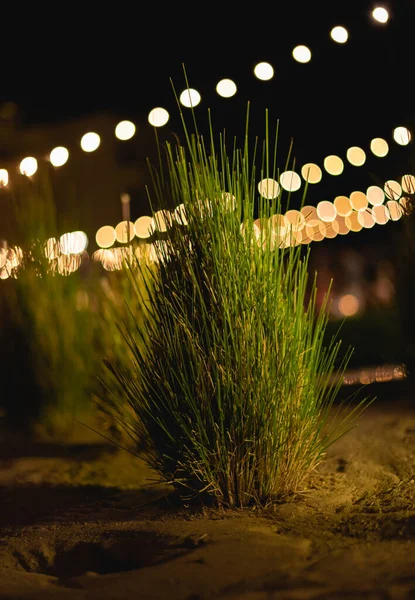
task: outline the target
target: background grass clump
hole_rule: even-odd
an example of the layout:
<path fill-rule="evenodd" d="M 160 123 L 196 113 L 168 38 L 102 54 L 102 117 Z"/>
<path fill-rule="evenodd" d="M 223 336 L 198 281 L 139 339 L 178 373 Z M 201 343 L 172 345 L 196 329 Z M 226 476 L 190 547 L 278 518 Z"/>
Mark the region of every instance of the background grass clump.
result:
<path fill-rule="evenodd" d="M 276 140 L 271 142 L 267 125 L 263 146 L 250 145 L 248 127 L 241 150 L 234 145 L 230 153 L 222 136 L 216 141 L 211 127 L 209 144 L 197 133 L 187 137 L 186 147 L 165 145 L 168 174 L 154 172 L 155 194 L 159 210 L 159 239 L 154 245 L 156 268 L 149 274 L 145 267 L 131 271 L 131 285 L 137 287 L 146 278 L 146 311 L 135 328 L 124 327 L 124 342 L 134 356 L 133 368 L 128 374 L 115 360 L 107 362 L 118 390 L 121 385 L 131 410 L 128 414 L 121 404 L 118 414 L 121 422 L 143 452 L 144 460 L 166 481 L 172 483 L 183 497 L 201 496 L 220 505 L 232 507 L 266 503 L 301 489 L 307 476 L 322 460 L 328 446 L 351 427 L 363 404 L 329 418 L 349 355 L 339 358 L 340 343 L 334 338 L 324 347 L 323 338 L 328 319 L 326 306 L 316 309 L 316 281 L 308 276 L 308 253 L 299 242 L 296 231 L 282 226 L 278 217 L 284 200 L 284 212 L 290 199 L 274 193 L 274 183 L 258 194 L 258 182 L 265 178 L 278 180 Z"/>

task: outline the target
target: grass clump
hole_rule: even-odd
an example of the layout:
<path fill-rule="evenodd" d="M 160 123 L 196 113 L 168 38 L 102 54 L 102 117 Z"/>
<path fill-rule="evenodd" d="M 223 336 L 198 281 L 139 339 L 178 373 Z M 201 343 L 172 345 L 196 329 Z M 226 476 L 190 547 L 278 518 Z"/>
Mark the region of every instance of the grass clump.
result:
<path fill-rule="evenodd" d="M 209 144 L 197 133 L 187 137 L 187 146 L 165 144 L 168 176 L 154 172 L 156 195 L 165 222 L 158 227 L 161 232 L 153 247 L 157 265 L 149 274 L 143 266 L 131 272 L 131 285 L 138 287 L 144 276 L 146 280 L 146 312 L 135 328 L 123 328 L 125 343 L 135 357 L 129 373 L 112 360 L 107 363 L 117 385 L 122 388 L 131 410 L 119 409 L 119 418 L 140 449 L 148 465 L 158 473 L 163 481 L 172 483 L 183 497 L 200 496 L 222 506 L 238 507 L 269 502 L 301 489 L 307 476 L 322 461 L 328 446 L 347 431 L 363 408 L 363 402 L 331 419 L 330 412 L 338 392 L 350 352 L 339 358 L 340 342 L 334 338 L 326 347 L 322 342 L 328 318 L 326 303 L 320 310 L 316 305 L 316 283 L 308 277 L 308 252 L 293 229 L 285 226 L 280 219 L 282 196 L 271 192 L 279 187 L 270 181 L 258 194 L 259 180 L 278 180 L 276 141 L 271 141 L 267 126 L 263 146 L 250 145 L 247 125 L 243 146 L 229 151 L 222 135 L 216 143 L 211 126 Z M 260 155 L 260 168 L 255 166 Z"/>

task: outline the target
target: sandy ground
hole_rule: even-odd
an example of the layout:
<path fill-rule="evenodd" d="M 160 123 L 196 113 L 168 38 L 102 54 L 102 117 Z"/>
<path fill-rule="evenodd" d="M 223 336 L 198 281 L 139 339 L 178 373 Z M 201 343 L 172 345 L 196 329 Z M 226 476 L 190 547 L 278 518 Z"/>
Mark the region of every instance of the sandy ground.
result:
<path fill-rule="evenodd" d="M 390 398 L 371 405 L 357 428 L 333 446 L 324 464 L 311 476 L 304 494 L 266 510 L 224 511 L 176 505 L 167 486 L 153 485 L 153 475 L 140 460 L 103 442 L 98 436 L 94 443 L 64 447 L 6 439 L 0 446 L 0 599 L 63 599 L 79 600 L 140 599 L 196 600 L 205 598 L 256 600 L 378 599 L 415 600 L 415 396 L 401 399 L 392 384 L 386 384 Z"/>

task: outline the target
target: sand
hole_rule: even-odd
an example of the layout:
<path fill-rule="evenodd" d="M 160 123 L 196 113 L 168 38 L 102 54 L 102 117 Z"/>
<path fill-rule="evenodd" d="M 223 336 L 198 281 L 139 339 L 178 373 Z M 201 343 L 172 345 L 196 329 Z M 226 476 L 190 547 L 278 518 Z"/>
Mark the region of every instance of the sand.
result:
<path fill-rule="evenodd" d="M 263 510 L 226 511 L 177 504 L 168 485 L 153 484 L 154 476 L 142 461 L 96 437 L 88 443 L 65 446 L 35 443 L 3 436 L 0 453 L 0 598 L 40 600 L 59 599 L 81 600 L 140 599 L 194 600 L 208 598 L 232 600 L 386 599 L 407 600 L 415 598 L 415 396 L 401 397 L 392 384 L 385 384 L 389 398 L 371 405 L 356 428 L 332 447 L 325 461 L 309 479 L 304 493 Z"/>

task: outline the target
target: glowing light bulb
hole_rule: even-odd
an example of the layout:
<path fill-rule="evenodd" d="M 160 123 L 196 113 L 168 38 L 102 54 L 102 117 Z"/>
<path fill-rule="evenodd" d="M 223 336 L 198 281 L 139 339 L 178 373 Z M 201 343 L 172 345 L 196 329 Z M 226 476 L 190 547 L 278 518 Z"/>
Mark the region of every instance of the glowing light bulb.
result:
<path fill-rule="evenodd" d="M 69 151 L 64 147 L 60 146 L 54 148 L 50 153 L 49 159 L 52 165 L 56 167 L 63 166 L 67 161 L 69 157 Z"/>
<path fill-rule="evenodd" d="M 80 143 L 82 150 L 89 153 L 95 151 L 99 147 L 100 143 L 100 137 L 97 133 L 93 132 L 88 132 L 82 136 Z"/>
<path fill-rule="evenodd" d="M 264 81 L 271 80 L 274 75 L 274 70 L 272 66 L 272 65 L 267 62 L 261 62 L 256 65 L 254 69 L 254 73 L 257 78 Z"/>
<path fill-rule="evenodd" d="M 280 186 L 277 181 L 271 178 L 265 178 L 259 182 L 258 186 L 258 190 L 261 196 L 268 199 L 274 199 L 279 195 L 280 191 Z"/>
<path fill-rule="evenodd" d="M 21 161 L 20 166 L 20 170 L 21 174 L 31 177 L 34 173 L 36 173 L 38 166 L 37 160 L 33 157 L 26 157 Z"/>
<path fill-rule="evenodd" d="M 301 178 L 296 172 L 292 171 L 287 171 L 282 173 L 280 177 L 280 185 L 287 191 L 292 191 L 290 192 L 297 191 L 301 186 Z"/>
<path fill-rule="evenodd" d="M 151 125 L 155 127 L 161 127 L 165 125 L 168 121 L 170 116 L 167 110 L 161 107 L 156 107 L 150 111 L 148 116 L 148 120 Z"/>
<path fill-rule="evenodd" d="M 237 87 L 236 85 L 232 80 L 228 79 L 223 79 L 217 83 L 216 89 L 217 93 L 222 97 L 227 98 L 231 97 L 235 95 L 237 91 Z"/>
<path fill-rule="evenodd" d="M 384 157 L 388 154 L 389 150 L 389 147 L 387 141 L 382 138 L 373 138 L 370 144 L 370 148 L 373 154 L 378 157 Z"/>
<path fill-rule="evenodd" d="M 341 158 L 335 155 L 328 155 L 324 160 L 324 167 L 327 172 L 331 175 L 335 176 L 339 175 L 343 172 L 344 168 L 344 164 Z"/>
<path fill-rule="evenodd" d="M 131 139 L 134 135 L 136 131 L 135 125 L 131 121 L 125 120 L 118 123 L 115 129 L 115 136 L 120 140 L 125 141 Z"/>
<path fill-rule="evenodd" d="M 359 148 L 361 147 L 353 146 L 355 147 L 350 147 L 347 151 L 346 155 L 348 162 L 354 166 L 361 166 L 365 163 L 366 159 L 366 155 L 363 149 Z"/>
<path fill-rule="evenodd" d="M 136 220 L 134 225 L 135 233 L 138 238 L 145 239 L 150 237 L 154 232 L 153 219 L 149 216 L 141 216 Z"/>
<path fill-rule="evenodd" d="M 304 45 L 300 45 L 295 47 L 292 53 L 293 57 L 297 62 L 304 63 L 308 63 L 311 59 L 311 52 L 309 48 Z"/>
<path fill-rule="evenodd" d="M 330 35 L 332 39 L 336 42 L 341 44 L 345 43 L 348 39 L 348 32 L 344 27 L 340 26 L 335 26 L 331 31 Z"/>

